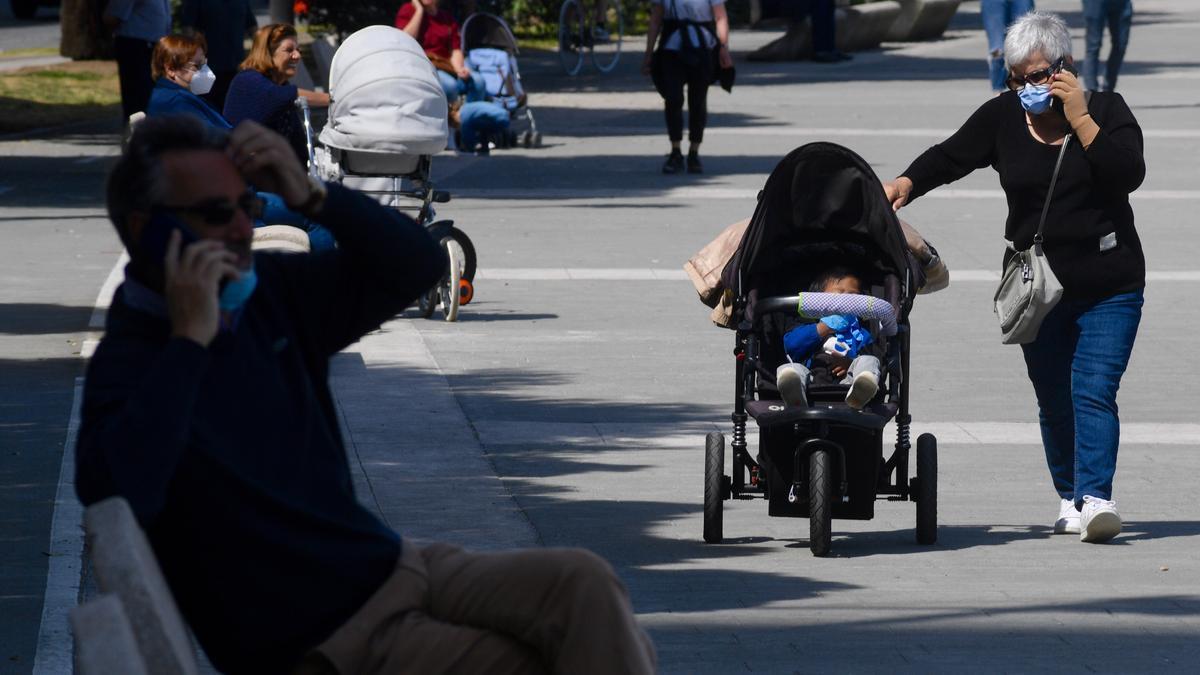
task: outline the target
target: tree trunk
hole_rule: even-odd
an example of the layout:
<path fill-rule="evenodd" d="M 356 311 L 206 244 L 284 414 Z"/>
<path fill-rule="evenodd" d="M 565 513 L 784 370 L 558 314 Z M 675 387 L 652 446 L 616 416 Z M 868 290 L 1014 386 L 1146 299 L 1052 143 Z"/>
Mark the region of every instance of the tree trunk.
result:
<path fill-rule="evenodd" d="M 62 0 L 60 11 L 61 32 L 60 51 L 61 56 L 79 60 L 113 59 L 112 37 L 109 30 L 103 26 L 100 18 L 107 0 Z"/>

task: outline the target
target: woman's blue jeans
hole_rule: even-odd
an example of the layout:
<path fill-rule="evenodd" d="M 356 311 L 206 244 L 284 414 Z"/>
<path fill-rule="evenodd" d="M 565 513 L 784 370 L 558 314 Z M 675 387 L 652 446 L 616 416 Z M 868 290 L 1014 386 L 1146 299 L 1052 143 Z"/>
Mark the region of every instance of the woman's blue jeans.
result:
<path fill-rule="evenodd" d="M 1047 461 L 1055 489 L 1063 499 L 1073 499 L 1079 508 L 1085 495 L 1111 500 L 1120 433 L 1116 395 L 1130 356 L 1141 318 L 1144 294 L 1139 290 L 1098 301 L 1062 301 L 1046 316 L 1036 340 L 1023 346 L 1028 375 L 1034 387 L 1040 412 L 1041 431 Z"/>
<path fill-rule="evenodd" d="M 1110 52 L 1106 65 L 1103 91 L 1110 91 L 1114 89 L 1129 39 L 1133 11 L 1132 0 L 1083 0 L 1083 15 L 1086 28 L 1085 37 L 1085 56 L 1082 73 L 1085 87 L 1093 91 L 1100 91 L 1101 87 L 1098 79 L 1100 67 L 1100 55 L 1105 25 L 1109 29 L 1111 40 Z"/>
<path fill-rule="evenodd" d="M 446 96 L 448 102 L 452 103 L 465 94 L 467 102 L 483 100 L 486 95 L 486 84 L 483 78 L 479 73 L 471 71 L 468 80 L 461 79 L 443 70 L 437 70 L 436 74 Z"/>
<path fill-rule="evenodd" d="M 1004 40 L 1007 29 L 1016 19 L 1034 10 L 1034 0 L 981 0 L 980 9 L 983 26 L 987 36 L 989 55 L 989 74 L 992 91 L 1002 91 L 1006 89 L 1007 71 L 1005 67 L 1003 53 Z"/>

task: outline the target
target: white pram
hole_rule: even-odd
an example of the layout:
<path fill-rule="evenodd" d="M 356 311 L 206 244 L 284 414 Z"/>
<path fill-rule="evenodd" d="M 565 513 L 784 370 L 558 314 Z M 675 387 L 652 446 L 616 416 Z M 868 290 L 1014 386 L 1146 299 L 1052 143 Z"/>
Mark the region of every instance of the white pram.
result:
<path fill-rule="evenodd" d="M 437 220 L 431 204 L 449 202 L 450 194 L 434 189 L 430 176 L 432 156 L 447 147 L 447 102 L 432 65 L 417 42 L 403 31 L 387 26 L 372 26 L 350 34 L 333 56 L 329 76 L 330 104 L 328 121 L 318 136 L 322 147 L 315 146 L 309 110 L 303 97 L 296 102 L 303 112 L 309 152 L 309 172 L 323 180 L 341 183 L 379 199 L 383 204 L 411 214 L 441 240 L 451 260 L 445 278 L 420 299 L 419 310 L 428 318 L 439 304 L 446 321 L 456 321 L 459 306 L 472 300 L 476 258 L 471 240 L 449 220 Z"/>

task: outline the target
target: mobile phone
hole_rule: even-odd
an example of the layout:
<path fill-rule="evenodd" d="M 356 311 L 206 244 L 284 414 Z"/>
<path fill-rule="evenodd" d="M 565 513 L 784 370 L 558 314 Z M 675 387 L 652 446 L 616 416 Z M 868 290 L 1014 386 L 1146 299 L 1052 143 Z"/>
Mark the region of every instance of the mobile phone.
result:
<path fill-rule="evenodd" d="M 196 236 L 187 225 L 172 213 L 161 211 L 155 211 L 143 229 L 139 242 L 139 248 L 148 264 L 156 268 L 161 268 L 166 256 L 171 233 L 177 230 L 181 232 L 181 240 L 180 253 L 190 244 L 198 240 Z"/>

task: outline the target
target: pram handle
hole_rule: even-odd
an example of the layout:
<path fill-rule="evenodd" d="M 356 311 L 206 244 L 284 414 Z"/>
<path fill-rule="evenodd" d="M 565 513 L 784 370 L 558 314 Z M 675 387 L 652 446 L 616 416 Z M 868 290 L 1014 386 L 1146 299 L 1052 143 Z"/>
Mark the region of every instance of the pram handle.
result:
<path fill-rule="evenodd" d="M 305 132 L 306 146 L 308 157 L 307 168 L 309 174 L 315 178 L 319 178 L 315 160 L 314 135 L 311 120 L 311 116 L 310 105 L 305 97 L 301 96 L 294 101 L 294 106 L 300 110 L 302 115 L 303 127 Z"/>
<path fill-rule="evenodd" d="M 757 314 L 776 312 L 795 312 L 801 317 L 815 320 L 827 316 L 838 314 L 850 314 L 861 318 L 881 321 L 881 333 L 887 337 L 897 334 L 897 316 L 894 307 L 887 301 L 869 295 L 814 292 L 805 292 L 795 296 L 777 296 L 758 299 L 754 306 Z"/>

